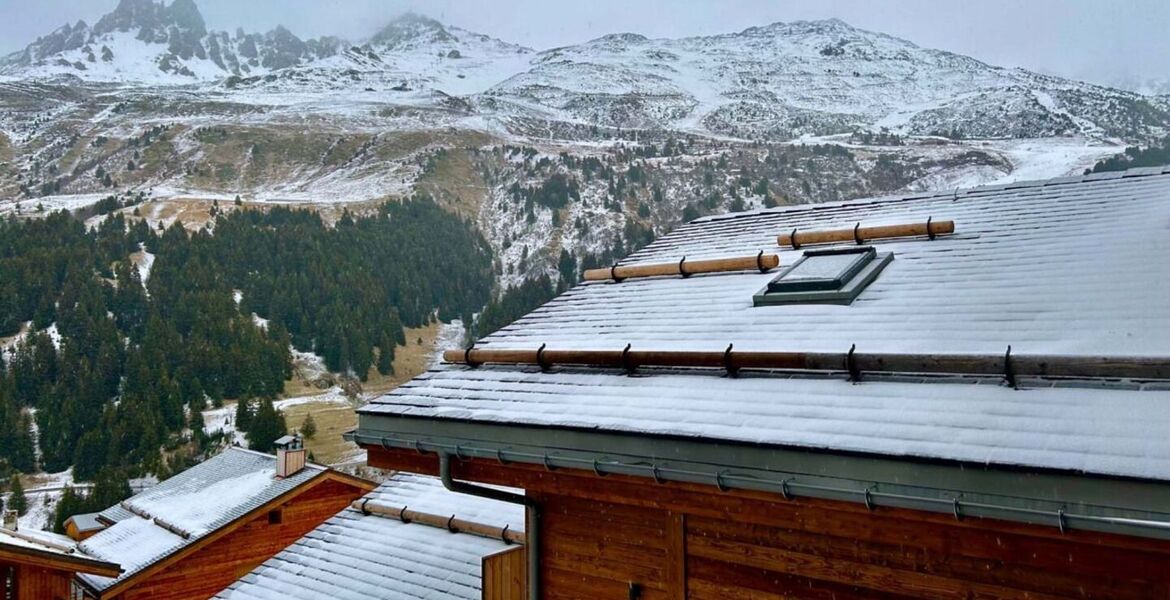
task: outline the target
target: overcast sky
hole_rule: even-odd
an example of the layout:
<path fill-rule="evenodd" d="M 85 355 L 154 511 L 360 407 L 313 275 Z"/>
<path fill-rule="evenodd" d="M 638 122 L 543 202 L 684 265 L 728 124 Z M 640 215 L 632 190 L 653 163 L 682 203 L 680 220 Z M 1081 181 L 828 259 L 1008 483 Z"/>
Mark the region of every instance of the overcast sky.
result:
<path fill-rule="evenodd" d="M 923 46 L 960 52 L 997 65 L 1015 66 L 1108 83 L 1121 76 L 1170 79 L 1170 0 L 571 0 L 196 0 L 212 29 L 266 30 L 281 23 L 303 38 L 329 34 L 355 39 L 372 34 L 382 24 L 405 10 L 415 10 L 455 25 L 539 49 L 581 42 L 610 32 L 632 31 L 656 38 L 729 32 L 777 21 L 838 17 L 856 26 L 900 36 Z M 84 19 L 91 24 L 116 6 L 118 0 L 0 0 L 0 52 L 11 52 L 68 21 Z"/>

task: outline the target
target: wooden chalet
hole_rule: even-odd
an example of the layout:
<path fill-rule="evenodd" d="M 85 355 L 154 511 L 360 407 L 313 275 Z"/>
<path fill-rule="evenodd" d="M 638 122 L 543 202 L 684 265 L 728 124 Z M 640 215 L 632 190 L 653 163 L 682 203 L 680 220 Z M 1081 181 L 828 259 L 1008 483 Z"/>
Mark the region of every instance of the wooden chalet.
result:
<path fill-rule="evenodd" d="M 372 483 L 284 454 L 305 452 L 297 443 L 278 450 L 279 457 L 233 447 L 99 514 L 99 519 L 113 524 L 78 544 L 84 553 L 120 564 L 124 570 L 118 577 L 107 574 L 81 574 L 76 578 L 76 598 L 103 599 L 205 600 L 267 560 L 375 487 Z"/>
<path fill-rule="evenodd" d="M 398 600 L 403 599 L 466 600 L 522 598 L 525 574 L 523 557 L 524 511 L 521 506 L 449 492 L 436 478 L 399 473 L 219 593 L 217 600 Z"/>
<path fill-rule="evenodd" d="M 9 600 L 71 600 L 72 583 L 76 574 L 109 577 L 117 577 L 121 571 L 119 565 L 83 554 L 70 539 L 45 532 L 23 532 L 0 528 L 0 597 Z"/>
<path fill-rule="evenodd" d="M 447 352 L 445 363 L 362 408 L 353 438 L 367 450 L 371 466 L 443 476 L 449 488 L 469 494 L 494 494 L 485 484 L 522 488 L 526 508 L 529 599 L 947 599 L 1170 598 L 1170 211 L 1170 169 L 1153 168 L 963 190 L 775 209 L 703 218 L 682 227 L 466 350 Z"/>
<path fill-rule="evenodd" d="M 114 523 L 102 520 L 100 513 L 88 513 L 70 516 L 64 523 L 65 531 L 66 535 L 73 540 L 78 541 L 83 541 L 108 527 Z"/>

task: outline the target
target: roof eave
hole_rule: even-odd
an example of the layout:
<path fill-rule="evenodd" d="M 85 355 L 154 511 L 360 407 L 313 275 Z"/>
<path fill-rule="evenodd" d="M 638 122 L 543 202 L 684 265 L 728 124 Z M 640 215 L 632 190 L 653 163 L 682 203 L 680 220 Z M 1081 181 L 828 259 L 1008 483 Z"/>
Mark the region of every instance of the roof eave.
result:
<path fill-rule="evenodd" d="M 48 561 L 61 564 L 58 570 L 67 570 L 75 572 L 107 577 L 117 577 L 122 571 L 120 565 L 84 556 L 70 555 L 48 551 L 43 551 L 31 548 L 17 548 L 7 546 L 0 548 L 0 557 L 7 555 L 18 559 L 23 556 L 29 557 L 39 560 Z"/>
<path fill-rule="evenodd" d="M 848 453 L 818 449 L 744 443 L 675 436 L 409 416 L 361 414 L 359 428 L 346 436 L 364 446 L 447 452 L 467 456 L 622 474 L 765 491 L 819 498 L 1004 519 L 1039 524 L 1170 539 L 1170 483 L 1022 467 Z"/>

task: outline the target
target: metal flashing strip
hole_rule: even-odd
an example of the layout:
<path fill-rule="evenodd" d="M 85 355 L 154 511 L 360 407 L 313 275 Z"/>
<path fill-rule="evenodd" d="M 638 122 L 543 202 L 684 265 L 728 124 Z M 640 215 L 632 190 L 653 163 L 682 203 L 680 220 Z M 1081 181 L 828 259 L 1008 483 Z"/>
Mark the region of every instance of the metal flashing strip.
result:
<path fill-rule="evenodd" d="M 896 470 L 885 470 L 881 464 L 900 461 L 878 460 L 856 465 L 853 477 L 841 477 L 831 464 L 851 457 L 832 457 L 824 465 L 806 461 L 802 468 L 776 468 L 767 462 L 755 465 L 688 459 L 688 452 L 661 453 L 673 457 L 667 460 L 651 455 L 620 454 L 610 448 L 582 449 L 532 445 L 540 435 L 517 436 L 527 444 L 414 432 L 374 430 L 364 426 L 371 416 L 363 416 L 363 429 L 345 434 L 347 439 L 362 445 L 445 454 L 458 452 L 460 456 L 585 471 L 602 475 L 617 474 L 643 477 L 656 484 L 682 482 L 709 485 L 721 490 L 738 489 L 772 492 L 786 499 L 801 497 L 862 503 L 872 509 L 883 507 L 911 509 L 953 515 L 958 519 L 969 517 L 991 518 L 1032 524 L 1163 539 L 1170 539 L 1170 513 L 1140 508 L 1136 505 L 1169 507 L 1170 486 L 1138 481 L 1100 479 L 1062 475 L 982 471 L 982 476 L 960 466 L 918 465 L 926 476 L 909 478 Z M 939 480 L 940 469 L 955 473 L 957 486 L 937 487 L 929 484 Z M 873 472 L 874 479 L 859 478 L 856 474 Z M 720 459 L 717 451 L 703 458 Z M 988 485 L 994 478 L 1002 478 L 997 485 Z M 973 485 L 986 485 L 986 489 L 972 489 Z M 556 438 L 574 437 L 558 432 Z"/>

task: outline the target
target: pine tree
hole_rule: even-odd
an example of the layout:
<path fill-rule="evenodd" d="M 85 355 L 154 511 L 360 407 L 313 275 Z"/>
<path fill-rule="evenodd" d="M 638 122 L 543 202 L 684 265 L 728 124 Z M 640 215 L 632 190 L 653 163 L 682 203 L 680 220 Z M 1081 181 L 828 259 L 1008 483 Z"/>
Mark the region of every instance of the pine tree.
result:
<path fill-rule="evenodd" d="M 207 446 L 208 437 L 205 428 L 205 422 L 201 410 L 197 410 L 193 408 L 190 413 L 188 421 L 188 426 L 192 432 L 192 439 L 195 443 L 198 450 L 202 451 Z"/>
<path fill-rule="evenodd" d="M 274 441 L 287 434 L 287 426 L 283 414 L 276 410 L 271 400 L 265 399 L 260 402 L 247 433 L 247 438 L 250 449 L 262 452 L 271 452 L 274 447 Z"/>
<path fill-rule="evenodd" d="M 78 494 L 76 490 L 70 486 L 66 486 L 61 497 L 58 502 L 54 511 L 52 531 L 63 534 L 65 531 L 64 523 L 69 517 L 87 512 L 87 505 L 86 498 Z"/>
<path fill-rule="evenodd" d="M 28 501 L 21 482 L 19 476 L 14 474 L 11 478 L 9 487 L 10 491 L 10 496 L 7 504 L 9 509 L 17 511 L 18 515 L 22 516 L 26 514 L 28 510 Z"/>
<path fill-rule="evenodd" d="M 127 474 L 124 470 L 105 467 L 95 479 L 93 490 L 87 498 L 88 512 L 97 512 L 113 506 L 130 497 L 133 493 L 130 486 Z"/>
<path fill-rule="evenodd" d="M 306 417 L 302 425 L 300 432 L 305 438 L 310 439 L 314 438 L 314 437 L 317 432 L 317 425 L 311 412 Z"/>
<path fill-rule="evenodd" d="M 395 356 L 395 342 L 387 335 L 383 335 L 382 339 L 379 345 L 377 366 L 377 371 L 382 375 L 390 375 L 394 374 L 394 369 L 393 364 Z"/>
<path fill-rule="evenodd" d="M 235 428 L 239 431 L 248 431 L 252 424 L 253 418 L 253 414 L 250 400 L 246 398 L 240 398 L 237 402 L 235 416 Z"/>
<path fill-rule="evenodd" d="M 99 428 L 82 435 L 78 442 L 74 456 L 74 481 L 89 481 L 96 477 L 105 463 L 109 441 L 103 430 Z"/>

